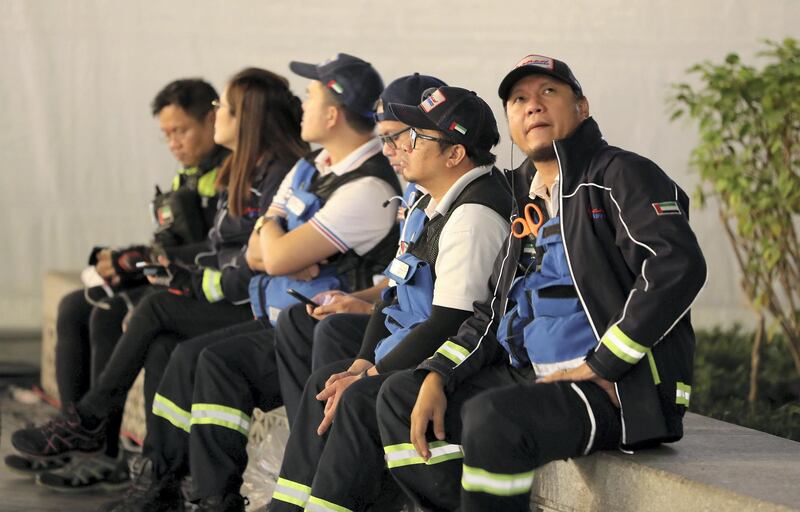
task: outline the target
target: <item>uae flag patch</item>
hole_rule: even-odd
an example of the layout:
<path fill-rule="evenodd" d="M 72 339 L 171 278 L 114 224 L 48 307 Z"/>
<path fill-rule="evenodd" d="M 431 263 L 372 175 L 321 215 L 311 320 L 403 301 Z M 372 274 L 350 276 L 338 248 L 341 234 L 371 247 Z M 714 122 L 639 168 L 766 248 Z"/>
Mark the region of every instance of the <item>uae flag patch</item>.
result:
<path fill-rule="evenodd" d="M 467 133 L 467 129 L 463 126 L 459 124 L 456 122 L 452 122 L 448 129 L 451 131 L 456 131 L 464 135 Z"/>
<path fill-rule="evenodd" d="M 668 202 L 655 203 L 651 203 L 656 212 L 657 216 L 668 215 L 679 215 L 682 213 L 677 202 L 675 201 L 666 201 Z"/>
<path fill-rule="evenodd" d="M 327 83 L 327 87 L 333 90 L 338 94 L 342 94 L 344 90 L 342 86 L 335 80 L 331 80 Z"/>

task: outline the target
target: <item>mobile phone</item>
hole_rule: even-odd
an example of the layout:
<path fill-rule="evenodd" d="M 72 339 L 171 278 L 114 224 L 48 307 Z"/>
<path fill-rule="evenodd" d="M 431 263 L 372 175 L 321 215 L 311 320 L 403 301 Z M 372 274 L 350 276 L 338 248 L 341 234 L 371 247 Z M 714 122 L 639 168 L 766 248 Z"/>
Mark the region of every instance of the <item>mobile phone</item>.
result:
<path fill-rule="evenodd" d="M 136 267 L 141 270 L 145 276 L 160 277 L 168 277 L 169 275 L 166 268 L 160 264 L 156 264 L 143 261 L 136 263 Z"/>
<path fill-rule="evenodd" d="M 287 289 L 287 293 L 299 301 L 314 308 L 319 307 L 319 304 L 297 291 L 292 288 Z"/>

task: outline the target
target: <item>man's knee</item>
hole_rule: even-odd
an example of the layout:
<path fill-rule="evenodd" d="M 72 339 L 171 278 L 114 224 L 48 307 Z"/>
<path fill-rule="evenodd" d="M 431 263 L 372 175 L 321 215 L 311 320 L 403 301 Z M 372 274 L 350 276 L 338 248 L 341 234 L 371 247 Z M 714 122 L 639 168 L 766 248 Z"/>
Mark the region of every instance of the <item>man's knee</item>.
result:
<path fill-rule="evenodd" d="M 276 332 L 280 332 L 282 335 L 278 338 L 285 338 L 284 334 L 290 337 L 299 330 L 300 322 L 306 320 L 308 317 L 304 304 L 296 304 L 281 311 L 275 324 Z"/>
<path fill-rule="evenodd" d="M 59 302 L 57 322 L 73 322 L 79 320 L 80 316 L 88 314 L 90 310 L 91 306 L 85 299 L 83 290 L 76 290 L 63 296 Z"/>
<path fill-rule="evenodd" d="M 461 417 L 463 433 L 463 437 L 465 441 L 475 435 L 483 436 L 484 435 L 493 436 L 498 428 L 502 428 L 505 423 L 501 417 L 501 412 L 497 410 L 496 403 L 498 390 L 490 390 L 473 397 L 466 401 L 463 405 L 461 411 Z"/>
<path fill-rule="evenodd" d="M 420 377 L 411 371 L 402 371 L 391 376 L 383 383 L 378 394 L 377 403 L 377 409 L 379 417 L 397 416 L 401 411 L 403 416 L 410 416 L 411 410 L 416 402 L 416 400 L 421 383 Z"/>

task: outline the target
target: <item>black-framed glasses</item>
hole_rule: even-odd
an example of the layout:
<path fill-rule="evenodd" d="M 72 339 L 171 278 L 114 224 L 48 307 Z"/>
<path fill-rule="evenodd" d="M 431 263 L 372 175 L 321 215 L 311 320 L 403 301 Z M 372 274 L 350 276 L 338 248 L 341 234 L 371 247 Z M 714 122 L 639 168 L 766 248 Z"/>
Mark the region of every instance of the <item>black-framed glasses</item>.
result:
<path fill-rule="evenodd" d="M 412 127 L 410 130 L 411 150 L 415 150 L 417 140 L 420 139 L 440 142 L 451 145 L 455 145 L 459 143 L 447 139 L 435 137 L 427 135 L 420 133 Z"/>
<path fill-rule="evenodd" d="M 397 141 L 401 135 L 413 128 L 407 127 L 403 129 L 396 132 L 385 135 L 380 135 L 378 136 L 382 144 L 387 145 L 394 150 L 398 150 Z"/>

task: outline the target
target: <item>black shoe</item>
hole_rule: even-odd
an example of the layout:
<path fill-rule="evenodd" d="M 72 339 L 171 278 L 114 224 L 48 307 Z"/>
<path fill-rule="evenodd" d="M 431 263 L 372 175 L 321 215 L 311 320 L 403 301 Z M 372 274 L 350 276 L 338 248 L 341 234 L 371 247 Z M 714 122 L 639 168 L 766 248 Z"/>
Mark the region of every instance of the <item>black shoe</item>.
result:
<path fill-rule="evenodd" d="M 11 454 L 6 456 L 4 460 L 6 467 L 13 472 L 25 476 L 35 476 L 42 473 L 57 470 L 62 468 L 70 461 L 70 457 L 64 457 L 48 459 L 33 458 L 15 454 Z"/>
<path fill-rule="evenodd" d="M 246 497 L 243 497 L 237 493 L 233 493 L 220 496 L 216 496 L 200 499 L 198 512 L 245 512 L 245 506 L 249 504 L 249 502 Z"/>
<path fill-rule="evenodd" d="M 90 430 L 82 426 L 80 417 L 74 407 L 74 405 L 41 427 L 30 427 L 18 430 L 12 434 L 12 445 L 25 456 L 47 459 L 58 458 L 68 454 L 78 453 L 87 454 L 98 454 L 105 449 L 106 440 L 105 421 L 101 422 L 95 429 Z"/>
<path fill-rule="evenodd" d="M 100 512 L 184 512 L 184 501 L 180 487 L 180 481 L 170 475 L 165 475 L 157 478 L 153 473 L 152 462 L 145 458 L 140 460 L 132 463 L 131 472 L 135 479 L 122 499 L 106 504 L 97 510 Z"/>
<path fill-rule="evenodd" d="M 43 473 L 37 477 L 37 483 L 52 490 L 63 492 L 84 492 L 97 489 L 108 491 L 114 491 L 126 489 L 130 483 L 128 467 L 122 452 L 116 458 L 103 454 L 94 456 L 74 458 L 72 463 L 60 469 Z"/>

